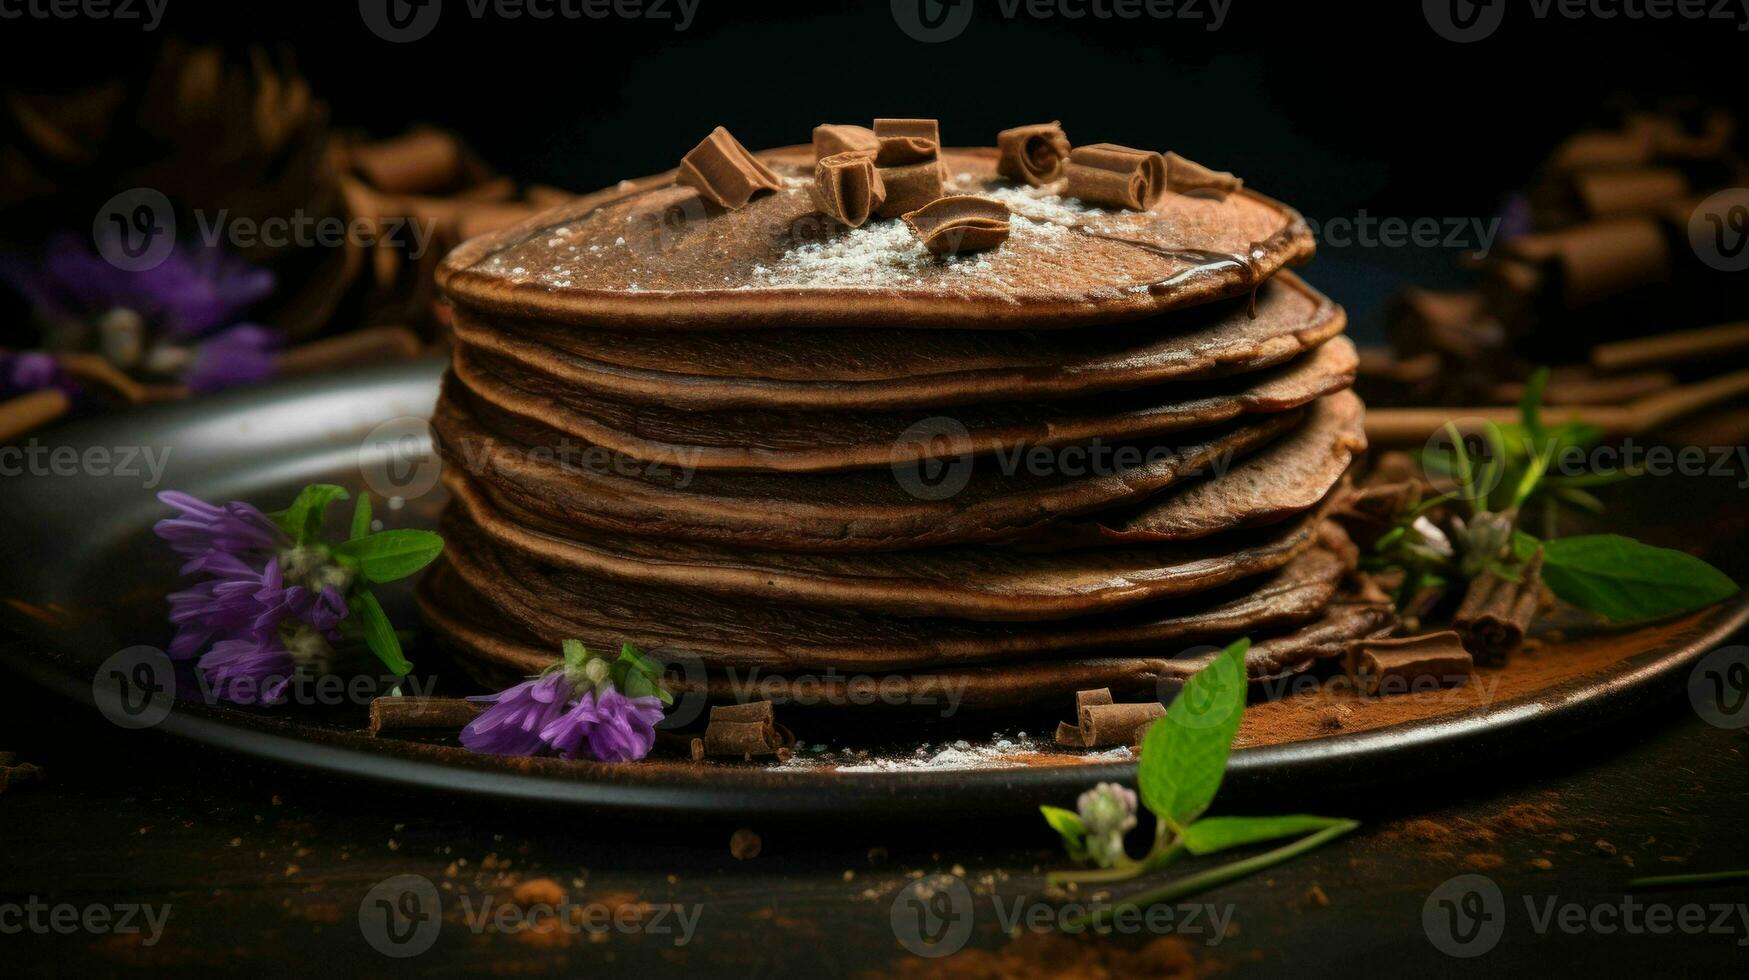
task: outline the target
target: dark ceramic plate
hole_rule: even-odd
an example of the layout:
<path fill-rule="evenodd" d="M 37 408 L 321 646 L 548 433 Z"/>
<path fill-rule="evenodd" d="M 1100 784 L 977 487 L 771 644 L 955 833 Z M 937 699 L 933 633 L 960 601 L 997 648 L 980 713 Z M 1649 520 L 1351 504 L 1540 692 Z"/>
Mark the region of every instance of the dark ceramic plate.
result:
<path fill-rule="evenodd" d="M 292 382 L 206 401 L 150 408 L 122 418 L 73 423 L 38 435 L 8 460 L 0 506 L 6 560 L 0 564 L 0 614 L 17 640 L 0 646 L 14 669 L 90 706 L 111 686 L 142 675 L 118 652 L 167 642 L 162 599 L 175 580 L 175 564 L 148 532 L 164 511 L 154 492 L 174 487 L 210 500 L 241 499 L 276 506 L 307 481 L 333 482 L 403 499 L 377 512 L 390 526 L 429 526 L 443 502 L 422 421 L 433 404 L 441 363 L 423 362 Z M 206 703 L 182 672 L 172 710 L 154 725 L 162 731 L 264 759 L 387 783 L 521 800 L 718 815 L 891 817 L 1020 810 L 1045 800 L 1066 800 L 1095 780 L 1129 778 L 1134 764 L 1105 762 L 931 771 L 856 772 L 663 762 L 611 767 L 542 760 L 511 768 L 431 740 L 374 740 L 363 731 L 364 710 L 356 701 L 259 711 Z M 1611 722 L 1683 688 L 1695 661 L 1724 642 L 1749 619 L 1749 603 L 1734 601 L 1711 611 L 1628 637 L 1629 655 L 1599 670 L 1478 709 L 1366 731 L 1238 751 L 1228 785 L 1241 796 L 1289 793 L 1311 781 L 1327 786 L 1376 781 L 1378 772 L 1435 772 Z M 1677 489 L 1667 479 L 1618 501 L 1615 519 L 1634 531 L 1633 513 L 1659 514 L 1658 501 L 1678 491 L 1712 519 L 1691 535 L 1731 572 L 1749 531 L 1737 526 L 1735 488 L 1726 481 Z M 411 648 L 420 671 L 450 693 L 473 693 L 441 653 L 421 638 Z M 398 623 L 416 621 L 405 590 L 384 597 Z M 1661 544 L 1693 544 L 1665 527 Z"/>

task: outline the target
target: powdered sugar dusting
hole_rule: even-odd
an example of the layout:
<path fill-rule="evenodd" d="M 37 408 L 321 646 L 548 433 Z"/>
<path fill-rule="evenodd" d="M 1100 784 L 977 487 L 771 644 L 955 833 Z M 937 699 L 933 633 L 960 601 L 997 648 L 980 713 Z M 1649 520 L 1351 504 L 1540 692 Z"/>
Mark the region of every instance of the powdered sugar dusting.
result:
<path fill-rule="evenodd" d="M 886 286 L 913 280 L 918 270 L 935 261 L 921 241 L 902 220 L 875 221 L 825 242 L 805 244 L 786 251 L 771 268 L 755 267 L 754 280 L 748 288 L 783 286 L 821 288 L 849 288 Z"/>
<path fill-rule="evenodd" d="M 879 753 L 847 749 L 833 750 L 822 744 L 810 746 L 798 745 L 790 760 L 769 767 L 781 770 L 823 770 L 851 773 L 936 772 L 1019 768 L 1028 764 L 1023 758 L 1044 751 L 1055 751 L 1055 747 L 1021 732 L 1011 736 L 997 734 L 977 744 L 963 740 L 921 745 L 908 754 L 902 751 Z M 1135 757 L 1128 747 L 1118 747 L 1110 750 L 1077 755 L 1078 759 L 1087 763 L 1126 762 Z"/>

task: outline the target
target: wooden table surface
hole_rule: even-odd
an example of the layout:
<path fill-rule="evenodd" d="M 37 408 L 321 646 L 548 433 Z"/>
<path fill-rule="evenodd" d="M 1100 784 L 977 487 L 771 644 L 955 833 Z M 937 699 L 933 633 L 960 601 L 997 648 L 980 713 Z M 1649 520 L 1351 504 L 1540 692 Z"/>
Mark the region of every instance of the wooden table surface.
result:
<path fill-rule="evenodd" d="M 0 942 L 9 970 L 87 975 L 204 970 L 274 975 L 505 974 L 1050 976 L 1191 975 L 1455 975 L 1479 968 L 1510 975 L 1687 970 L 1699 975 L 1740 974 L 1749 962 L 1749 886 L 1628 893 L 1624 883 L 1637 875 L 1748 868 L 1749 770 L 1745 732 L 1710 727 L 1679 701 L 1609 733 L 1526 747 L 1516 758 L 1449 773 L 1382 771 L 1367 797 L 1276 800 L 1273 809 L 1359 816 L 1362 831 L 1294 863 L 1194 899 L 1196 919 L 1176 910 L 1178 933 L 1075 937 L 1005 925 L 1018 910 L 1051 909 L 1040 873 L 1064 863 L 1035 813 L 995 813 L 951 826 L 750 825 L 763 844 L 756 858 L 731 855 L 733 824 L 648 822 L 564 809 L 514 807 L 356 783 L 267 766 L 149 733 L 129 733 L 0 673 L 0 748 L 45 769 L 45 781 L 14 785 L 0 796 Z M 1502 906 L 1454 905 L 1480 914 L 1459 926 L 1498 921 L 1498 944 L 1478 958 L 1453 958 L 1435 947 L 1441 884 L 1459 875 L 1482 875 L 1500 888 Z M 958 954 L 929 960 L 906 951 L 898 932 L 915 931 L 917 876 L 957 873 L 967 885 L 962 904 L 945 907 L 942 930 L 968 905 L 969 940 Z M 429 946 L 414 959 L 381 954 L 387 920 L 374 885 L 402 874 L 426 878 L 442 914 L 391 951 Z M 162 935 L 120 934 L 73 924 L 90 906 L 115 919 L 131 904 L 161 910 Z M 1678 923 L 1684 906 L 1704 906 L 1703 934 L 1628 934 L 1618 924 L 1624 904 L 1637 924 L 1650 904 Z M 481 917 L 483 910 L 557 900 L 561 895 L 580 910 L 575 929 Z"/>

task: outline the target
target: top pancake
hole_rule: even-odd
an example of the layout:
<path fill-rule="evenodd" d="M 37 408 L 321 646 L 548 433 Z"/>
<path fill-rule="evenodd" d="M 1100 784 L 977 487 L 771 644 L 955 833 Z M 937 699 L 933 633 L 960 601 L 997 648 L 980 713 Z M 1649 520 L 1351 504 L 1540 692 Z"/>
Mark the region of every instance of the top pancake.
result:
<path fill-rule="evenodd" d="M 878 220 L 849 231 L 818 214 L 808 192 L 813 166 L 811 147 L 791 147 L 760 154 L 786 185 L 733 212 L 709 206 L 692 189 L 674 184 L 672 172 L 599 192 L 509 229 L 470 241 L 446 257 L 437 281 L 458 305 L 579 325 L 648 330 L 754 329 L 828 326 L 984 329 L 1057 329 L 1132 320 L 1251 291 L 1286 264 L 1306 261 L 1315 249 L 1309 229 L 1298 212 L 1247 190 L 1216 198 L 1169 193 L 1149 212 L 1106 210 L 1061 196 L 1064 184 L 1022 188 L 996 175 L 994 149 L 942 150 L 950 194 L 978 194 L 1003 200 L 1013 213 L 1011 238 L 996 250 L 955 258 L 934 258 L 899 219 Z"/>

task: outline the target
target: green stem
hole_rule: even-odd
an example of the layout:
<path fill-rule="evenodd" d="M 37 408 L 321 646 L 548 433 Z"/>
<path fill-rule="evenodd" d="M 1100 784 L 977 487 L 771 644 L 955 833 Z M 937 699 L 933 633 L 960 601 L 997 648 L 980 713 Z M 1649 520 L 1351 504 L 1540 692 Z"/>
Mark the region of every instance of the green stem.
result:
<path fill-rule="evenodd" d="M 1074 884 L 1078 885 L 1107 884 L 1129 880 L 1164 869 L 1186 853 L 1186 847 L 1176 844 L 1152 852 L 1140 862 L 1133 862 L 1111 869 L 1061 871 L 1048 874 L 1046 879 L 1049 884 L 1060 885 Z"/>
<path fill-rule="evenodd" d="M 1278 849 L 1180 879 L 1159 889 L 1129 898 L 1110 908 L 1100 909 L 1089 915 L 1079 915 L 1065 920 L 1064 925 L 1073 930 L 1085 928 L 1089 923 L 1097 925 L 1123 909 L 1145 907 L 1193 895 L 1248 876 L 1286 862 L 1350 832 L 1360 826 L 1359 821 L 1345 820 Z"/>
<path fill-rule="evenodd" d="M 1628 888 L 1649 888 L 1674 887 L 1690 885 L 1749 880 L 1749 870 L 1728 871 L 1678 875 L 1645 877 L 1629 880 Z"/>

